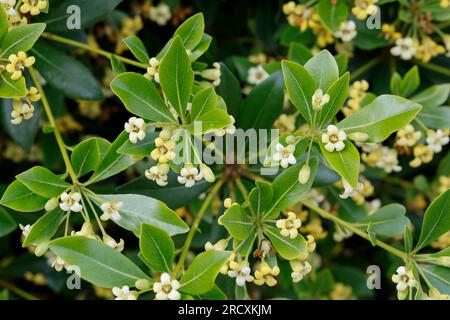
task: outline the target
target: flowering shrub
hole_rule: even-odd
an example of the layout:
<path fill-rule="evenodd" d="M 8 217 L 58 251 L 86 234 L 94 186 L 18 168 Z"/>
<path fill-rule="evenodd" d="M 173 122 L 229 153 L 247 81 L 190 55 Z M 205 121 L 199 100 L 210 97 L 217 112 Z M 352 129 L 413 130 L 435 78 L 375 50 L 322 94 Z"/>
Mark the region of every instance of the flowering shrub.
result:
<path fill-rule="evenodd" d="M 357 1 L 325 0 L 276 4 L 268 0 L 253 8 L 245 4 L 236 5 L 251 12 L 250 49 L 232 34 L 218 32 L 215 39 L 204 30 L 214 31 L 214 12 L 219 11 L 220 1 L 193 14 L 193 8 L 162 2 L 137 1 L 129 6 L 119 0 L 80 1 L 72 8 L 71 1 L 9 0 L 0 2 L 0 96 L 2 100 L 2 196 L 0 202 L 0 286 L 6 289 L 3 293 L 30 299 L 63 295 L 122 300 L 239 299 L 283 297 L 297 299 L 344 299 L 359 298 L 448 299 L 450 292 L 450 154 L 448 150 L 450 126 L 448 59 L 442 55 L 450 50 L 448 31 L 449 1 Z M 22 229 L 21 243 L 28 253 L 16 249 L 18 229 Z M 370 27 L 378 18 L 384 22 L 378 30 Z M 146 32 L 145 24 L 165 33 Z M 50 293 L 36 287 L 48 286 Z"/>

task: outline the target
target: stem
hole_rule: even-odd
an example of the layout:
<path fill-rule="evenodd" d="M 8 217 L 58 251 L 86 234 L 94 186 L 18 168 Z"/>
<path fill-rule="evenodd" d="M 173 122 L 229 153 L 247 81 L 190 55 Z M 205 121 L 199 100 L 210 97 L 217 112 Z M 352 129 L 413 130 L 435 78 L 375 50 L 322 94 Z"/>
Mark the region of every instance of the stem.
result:
<path fill-rule="evenodd" d="M 135 66 L 140 68 L 147 69 L 147 65 L 136 61 L 131 59 L 126 58 L 101 49 L 92 48 L 88 45 L 74 40 L 62 37 L 57 35 L 44 32 L 41 36 L 44 38 L 62 43 L 92 52 L 110 59 L 114 56 L 119 60 L 127 64 Z"/>
<path fill-rule="evenodd" d="M 183 246 L 181 254 L 177 264 L 173 272 L 173 279 L 177 278 L 177 277 L 180 272 L 182 268 L 190 247 L 191 243 L 201 221 L 204 214 L 217 193 L 220 189 L 224 182 L 224 179 L 219 179 L 213 187 L 205 200 L 200 208 L 198 213 L 194 221 L 188 234 L 185 242 Z"/>
<path fill-rule="evenodd" d="M 239 190 L 242 194 L 245 197 L 243 198 L 248 198 L 248 192 L 244 185 L 243 184 L 241 179 L 239 178 L 238 177 L 235 181 L 235 183 Z"/>
<path fill-rule="evenodd" d="M 310 209 L 314 211 L 324 218 L 332 221 L 348 229 L 354 233 L 367 240 L 370 241 L 369 236 L 364 232 L 357 228 L 351 224 L 335 216 L 319 207 L 316 206 L 307 201 L 302 200 L 301 203 Z M 379 240 L 375 240 L 375 245 L 380 247 L 404 260 L 408 257 L 406 253 L 391 246 Z"/>
<path fill-rule="evenodd" d="M 450 71 L 448 68 L 437 65 L 430 63 L 425 63 L 420 61 L 416 61 L 416 63 L 426 69 L 432 70 L 432 71 L 443 74 L 443 75 L 450 76 Z"/>
<path fill-rule="evenodd" d="M 0 277 L 0 286 L 4 287 L 6 289 L 27 300 L 39 300 L 37 297 L 31 294 L 30 294 L 16 286 L 12 283 L 4 279 L 1 279 Z"/>
<path fill-rule="evenodd" d="M 48 119 L 51 127 L 53 128 L 53 132 L 57 143 L 64 161 L 66 168 L 70 176 L 73 183 L 78 184 L 78 180 L 73 168 L 68 154 L 66 148 L 66 146 L 59 130 L 57 127 L 56 122 L 44 91 L 40 83 L 37 79 L 35 71 L 33 68 L 29 68 L 30 75 L 36 87 L 41 95 L 41 101 Z"/>
<path fill-rule="evenodd" d="M 367 63 L 359 67 L 353 72 L 351 73 L 350 80 L 353 80 L 359 77 L 380 62 L 383 58 L 384 57 L 380 56 L 373 59 Z"/>

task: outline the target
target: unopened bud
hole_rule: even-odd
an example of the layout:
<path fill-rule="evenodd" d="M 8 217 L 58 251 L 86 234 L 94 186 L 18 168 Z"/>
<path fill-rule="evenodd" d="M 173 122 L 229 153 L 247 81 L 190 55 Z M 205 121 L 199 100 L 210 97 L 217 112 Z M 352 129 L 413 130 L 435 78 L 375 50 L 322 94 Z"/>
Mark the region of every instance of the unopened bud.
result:
<path fill-rule="evenodd" d="M 450 268 L 450 257 L 448 256 L 442 256 L 437 259 L 437 263 L 448 268 Z"/>
<path fill-rule="evenodd" d="M 58 198 L 55 197 L 48 200 L 45 205 L 45 209 L 46 211 L 50 211 L 56 208 L 59 204 Z"/>
<path fill-rule="evenodd" d="M 42 256 L 47 252 L 48 248 L 48 242 L 44 242 L 42 243 L 41 243 L 36 247 L 35 252 L 34 252 L 37 257 L 41 257 Z"/>
<path fill-rule="evenodd" d="M 369 138 L 368 134 L 361 132 L 353 132 L 348 134 L 348 138 L 356 142 L 366 142 Z"/>
<path fill-rule="evenodd" d="M 145 279 L 140 279 L 135 282 L 135 287 L 139 290 L 147 290 L 151 288 L 151 282 L 149 280 Z"/>
<path fill-rule="evenodd" d="M 288 136 L 287 136 L 285 140 L 287 144 L 294 144 L 296 143 L 296 139 L 295 136 L 291 135 L 290 135 Z"/>
<path fill-rule="evenodd" d="M 227 209 L 231 207 L 233 203 L 232 199 L 230 198 L 226 198 L 224 201 L 224 207 Z"/>
<path fill-rule="evenodd" d="M 300 169 L 298 179 L 301 184 L 306 184 L 308 181 L 310 177 L 311 170 L 308 164 L 306 164 Z"/>
<path fill-rule="evenodd" d="M 211 183 L 215 181 L 215 176 L 212 170 L 206 165 L 202 163 L 201 163 L 199 167 L 200 167 L 200 172 L 202 173 L 205 180 Z"/>

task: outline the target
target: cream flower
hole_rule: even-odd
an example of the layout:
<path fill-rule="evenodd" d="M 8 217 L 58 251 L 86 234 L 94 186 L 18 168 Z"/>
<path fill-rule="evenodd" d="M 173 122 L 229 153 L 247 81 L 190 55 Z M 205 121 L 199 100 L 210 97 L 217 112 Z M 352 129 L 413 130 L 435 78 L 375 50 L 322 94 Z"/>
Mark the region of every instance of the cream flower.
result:
<path fill-rule="evenodd" d="M 172 15 L 170 9 L 170 7 L 166 4 L 162 2 L 157 6 L 153 7 L 150 8 L 149 15 L 150 20 L 154 21 L 158 25 L 162 26 L 166 25 L 169 20 L 171 19 Z"/>
<path fill-rule="evenodd" d="M 397 274 L 392 275 L 392 281 L 398 285 L 396 287 L 398 291 L 403 291 L 407 289 L 408 289 L 408 287 L 412 288 L 417 286 L 417 282 L 414 278 L 412 271 L 408 270 L 403 266 L 401 266 L 397 268 L 396 272 Z"/>
<path fill-rule="evenodd" d="M 58 256 L 54 257 L 52 264 L 51 262 L 51 267 L 53 267 L 56 271 L 60 272 L 61 271 L 69 266 L 63 259 Z"/>
<path fill-rule="evenodd" d="M 195 167 L 191 164 L 185 164 L 185 166 L 181 169 L 180 174 L 181 175 L 177 177 L 177 179 L 180 184 L 184 184 L 186 188 L 189 188 L 193 186 L 198 181 L 202 180 L 203 178 L 203 174 Z"/>
<path fill-rule="evenodd" d="M 159 75 L 159 71 L 160 61 L 154 57 L 152 57 L 149 61 L 149 66 L 147 67 L 147 71 L 145 75 L 144 76 L 150 80 L 154 80 L 159 83 L 160 82 Z"/>
<path fill-rule="evenodd" d="M 157 165 L 153 166 L 147 170 L 145 172 L 145 176 L 150 180 L 154 181 L 160 186 L 166 186 L 168 183 L 168 175 L 170 168 L 168 164 L 164 163 L 160 163 Z"/>
<path fill-rule="evenodd" d="M 19 226 L 22 231 L 22 235 L 26 238 L 29 234 L 31 231 L 32 226 L 29 224 L 28 224 L 24 226 L 21 224 L 19 224 Z"/>
<path fill-rule="evenodd" d="M 88 221 L 87 221 L 83 223 L 83 224 L 80 231 L 72 231 L 70 235 L 81 236 L 91 239 L 96 239 L 96 235 L 94 231 L 93 230 L 92 224 Z"/>
<path fill-rule="evenodd" d="M 379 1 L 377 0 L 355 0 L 354 6 L 352 9 L 352 13 L 360 20 L 365 20 L 368 16 L 372 16 L 377 14 L 378 8 L 375 4 Z"/>
<path fill-rule="evenodd" d="M 280 271 L 279 267 L 277 266 L 273 267 L 273 268 L 269 266 L 266 262 L 262 262 L 259 266 L 259 267 L 255 272 L 255 278 L 253 282 L 257 285 L 260 286 L 266 284 L 270 287 L 274 286 L 277 284 L 277 280 L 274 278 L 279 275 Z"/>
<path fill-rule="evenodd" d="M 228 273 L 227 273 L 229 277 L 236 278 L 236 284 L 239 286 L 244 286 L 246 282 L 251 282 L 255 279 L 254 278 L 251 274 L 251 270 L 247 261 L 243 261 L 239 263 L 235 262 L 236 261 L 232 261 L 229 263 L 229 267 L 233 270 L 228 271 Z"/>
<path fill-rule="evenodd" d="M 83 207 L 82 206 L 79 202 L 81 201 L 81 194 L 77 192 L 72 192 L 68 193 L 64 192 L 60 197 L 60 208 L 64 211 L 68 212 L 70 211 L 74 212 L 78 212 L 82 211 Z"/>
<path fill-rule="evenodd" d="M 173 281 L 168 273 L 162 273 L 160 280 L 160 282 L 155 282 L 153 286 L 153 290 L 155 293 L 155 300 L 180 300 L 181 294 L 177 291 L 180 286 L 179 282 L 175 278 Z"/>
<path fill-rule="evenodd" d="M 356 191 L 346 180 L 342 180 L 343 185 L 344 189 L 343 193 L 341 193 L 339 194 L 340 198 L 344 199 L 358 195 L 358 192 L 362 191 L 363 187 L 363 184 L 360 182 L 358 183 Z"/>
<path fill-rule="evenodd" d="M 119 243 L 110 236 L 106 234 L 103 237 L 103 243 L 114 249 L 119 252 L 122 252 L 125 244 L 123 239 L 120 239 Z"/>
<path fill-rule="evenodd" d="M 409 124 L 397 132 L 396 140 L 396 144 L 402 147 L 411 147 L 415 145 L 420 138 L 421 136 L 421 132 L 419 131 L 415 131 L 414 127 Z"/>
<path fill-rule="evenodd" d="M 204 247 L 206 251 L 214 250 L 217 251 L 223 251 L 227 248 L 228 244 L 228 242 L 226 239 L 222 239 L 213 244 L 209 241 L 206 243 Z"/>
<path fill-rule="evenodd" d="M 111 219 L 116 222 L 120 220 L 121 218 L 119 211 L 123 208 L 123 202 L 121 201 L 115 202 L 117 201 L 111 201 L 113 202 L 108 202 L 102 203 L 100 207 L 103 212 L 103 213 L 100 217 L 101 220 L 106 221 L 110 219 Z"/>
<path fill-rule="evenodd" d="M 171 150 L 175 148 L 176 144 L 171 138 L 171 133 L 168 129 L 163 129 L 160 133 L 158 138 L 155 139 L 155 144 L 156 148 L 151 152 L 151 156 L 153 160 L 159 161 L 161 163 L 165 163 L 170 161 L 174 159 L 176 154 Z"/>
<path fill-rule="evenodd" d="M 138 142 L 138 140 L 143 140 L 145 137 L 146 133 L 145 132 L 145 128 L 146 126 L 143 118 L 130 117 L 128 121 L 124 126 L 127 133 L 129 133 L 129 140 L 134 144 Z"/>
<path fill-rule="evenodd" d="M 138 293 L 136 292 L 138 291 L 129 290 L 131 289 L 127 286 L 124 286 L 121 288 L 116 287 L 112 288 L 112 292 L 116 298 L 114 299 L 117 300 L 137 300 Z"/>
<path fill-rule="evenodd" d="M 415 168 L 420 166 L 420 165 L 428 163 L 432 161 L 434 154 L 432 150 L 426 145 L 419 144 L 414 147 L 413 151 L 414 159 L 409 163 L 411 167 Z"/>
<path fill-rule="evenodd" d="M 259 66 L 249 68 L 248 72 L 247 81 L 249 84 L 256 85 L 260 83 L 270 76 L 269 75 L 265 70 L 262 65 L 257 65 Z"/>
<path fill-rule="evenodd" d="M 312 106 L 314 110 L 321 110 L 323 106 L 329 102 L 330 98 L 331 97 L 327 94 L 324 95 L 322 90 L 321 89 L 317 89 L 312 97 Z"/>
<path fill-rule="evenodd" d="M 354 38 L 355 38 L 357 34 L 355 22 L 350 20 L 351 21 L 345 21 L 340 24 L 339 30 L 335 33 L 335 37 L 339 38 L 344 42 L 349 42 Z"/>
<path fill-rule="evenodd" d="M 27 68 L 31 67 L 35 62 L 35 58 L 31 56 L 32 57 L 28 57 L 26 53 L 22 51 L 20 51 L 17 55 L 13 54 L 10 55 L 8 59 L 9 60 L 9 64 L 7 64 L 6 69 L 10 74 L 11 72 L 11 80 L 17 80 L 22 76 L 22 72 Z"/>
<path fill-rule="evenodd" d="M 297 163 L 297 159 L 296 161 L 294 154 L 295 150 L 295 145 L 289 143 L 286 147 L 279 143 L 278 142 L 275 146 L 276 151 L 273 155 L 273 160 L 275 161 L 279 161 L 282 168 L 286 168 L 290 165 L 293 165 Z"/>
<path fill-rule="evenodd" d="M 293 212 L 289 212 L 287 218 L 285 219 L 280 219 L 276 221 L 276 224 L 277 228 L 281 229 L 280 234 L 285 237 L 289 237 L 292 239 L 296 238 L 298 234 L 298 230 L 301 226 L 301 220 L 297 218 L 296 214 Z"/>
<path fill-rule="evenodd" d="M 18 99 L 13 101 L 13 110 L 11 113 L 11 123 L 15 125 L 21 124 L 23 120 L 28 120 L 32 118 L 34 114 L 35 109 L 33 105 L 26 103 L 22 103 L 21 99 Z"/>
<path fill-rule="evenodd" d="M 404 60 L 410 60 L 416 53 L 416 47 L 414 42 L 412 38 L 408 37 L 404 38 L 396 39 L 395 46 L 391 48 L 391 54 L 395 56 L 399 56 Z"/>
<path fill-rule="evenodd" d="M 30 15 L 35 16 L 40 14 L 42 10 L 44 10 L 47 6 L 47 1 L 45 0 L 23 0 L 23 3 L 20 8 L 20 12 L 24 14 L 30 13 Z"/>
<path fill-rule="evenodd" d="M 449 136 L 444 133 L 440 128 L 436 131 L 432 130 L 428 130 L 427 133 L 426 142 L 429 149 L 430 150 L 434 153 L 438 153 L 442 151 L 442 146 L 448 144 L 450 140 Z"/>
<path fill-rule="evenodd" d="M 311 272 L 312 268 L 310 263 L 306 261 L 294 260 L 290 260 L 289 263 L 292 269 L 292 271 L 291 276 L 294 283 L 296 283 L 300 282 L 303 278 L 305 276 L 309 273 Z"/>
<path fill-rule="evenodd" d="M 345 141 L 347 137 L 346 133 L 342 130 L 340 130 L 334 125 L 328 125 L 327 130 L 327 132 L 322 134 L 322 141 L 325 145 L 325 149 L 330 152 L 337 151 L 342 151 L 345 147 L 344 141 Z"/>

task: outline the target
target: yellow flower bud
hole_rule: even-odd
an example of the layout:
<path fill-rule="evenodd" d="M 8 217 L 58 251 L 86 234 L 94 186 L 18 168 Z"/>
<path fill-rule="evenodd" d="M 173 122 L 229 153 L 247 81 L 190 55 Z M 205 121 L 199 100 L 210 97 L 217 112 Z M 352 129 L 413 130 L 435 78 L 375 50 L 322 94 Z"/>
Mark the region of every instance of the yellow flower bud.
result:
<path fill-rule="evenodd" d="M 308 164 L 304 164 L 306 165 L 303 165 L 299 172 L 299 174 L 298 179 L 301 184 L 306 184 L 310 178 L 311 170 Z"/>

